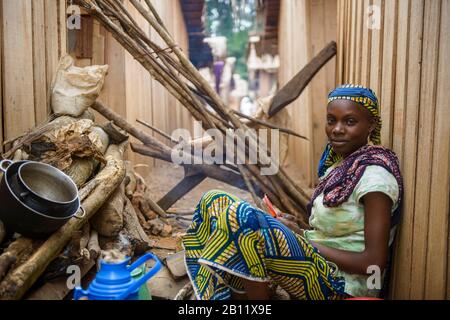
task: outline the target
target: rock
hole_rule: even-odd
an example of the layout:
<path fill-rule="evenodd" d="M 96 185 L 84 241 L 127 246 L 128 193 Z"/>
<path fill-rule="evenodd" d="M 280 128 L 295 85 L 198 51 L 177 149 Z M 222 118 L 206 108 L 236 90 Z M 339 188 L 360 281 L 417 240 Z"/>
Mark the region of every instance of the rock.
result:
<path fill-rule="evenodd" d="M 168 238 L 163 238 L 157 239 L 153 246 L 155 248 L 162 249 L 171 250 L 175 252 L 182 250 L 181 243 L 181 242 L 178 238 L 174 237 L 166 237 Z"/>
<path fill-rule="evenodd" d="M 184 250 L 168 256 L 166 259 L 166 264 L 174 279 L 178 279 L 183 277 L 187 275 L 187 272 L 185 264 L 185 252 Z"/>
<path fill-rule="evenodd" d="M 154 219 L 149 221 L 148 222 L 150 226 L 150 230 L 153 235 L 160 235 L 164 228 L 164 223 L 158 218 Z"/>
<path fill-rule="evenodd" d="M 165 224 L 164 223 L 163 228 L 160 234 L 163 237 L 167 237 L 172 235 L 172 231 L 173 229 L 171 225 L 169 224 Z"/>
<path fill-rule="evenodd" d="M 161 270 L 148 281 L 147 282 L 147 287 L 152 297 L 152 298 L 169 300 L 173 300 L 179 291 L 190 281 L 188 277 L 186 277 L 177 281 L 173 279 L 169 270 L 167 267 L 163 266 Z"/>
<path fill-rule="evenodd" d="M 271 298 L 273 300 L 291 300 L 291 298 L 288 292 L 287 292 L 282 288 L 279 286 L 278 285 L 274 293 Z"/>

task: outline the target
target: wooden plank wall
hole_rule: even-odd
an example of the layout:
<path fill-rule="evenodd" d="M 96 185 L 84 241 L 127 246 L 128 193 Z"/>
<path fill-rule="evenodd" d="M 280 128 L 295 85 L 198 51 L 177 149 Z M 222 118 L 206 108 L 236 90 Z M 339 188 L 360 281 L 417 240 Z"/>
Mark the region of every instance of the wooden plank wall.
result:
<path fill-rule="evenodd" d="M 131 123 L 166 143 L 168 143 L 167 139 L 136 122 L 136 118 L 147 122 L 169 134 L 176 128 L 183 128 L 192 129 L 192 118 L 186 109 L 179 104 L 163 86 L 151 78 L 147 70 L 142 67 L 110 34 L 94 20 L 92 59 L 77 59 L 77 65 L 104 64 L 109 64 L 109 71 L 106 77 L 104 87 L 99 99 L 123 116 Z M 188 54 L 188 37 L 180 5 L 178 0 L 152 0 L 152 2 L 177 44 Z M 154 41 L 164 47 L 163 43 L 155 31 L 151 29 L 149 25 L 128 0 L 125 5 L 141 27 Z M 163 161 L 156 161 L 150 158 L 141 156 L 129 151 L 128 158 L 135 164 L 144 164 L 144 168 L 138 170 L 146 177 L 156 165 L 163 165 Z M 144 0 L 142 5 L 146 6 Z"/>
<path fill-rule="evenodd" d="M 450 103 L 447 97 L 450 89 L 450 67 L 448 60 L 450 49 L 450 0 L 400 0 L 396 1 L 380 0 L 338 0 L 338 50 L 336 82 L 358 82 L 375 90 L 381 103 L 383 124 L 382 143 L 395 151 L 400 159 L 405 185 L 403 218 L 397 239 L 391 288 L 391 297 L 395 299 L 450 299 L 449 229 L 450 145 Z M 367 27 L 369 5 L 375 5 L 380 11 L 380 29 L 371 29 Z"/>
<path fill-rule="evenodd" d="M 279 40 L 280 67 L 279 72 L 279 88 L 287 82 L 299 71 L 328 43 L 337 39 L 337 2 L 333 0 L 282 0 L 280 9 Z M 336 58 L 333 58 L 315 77 L 299 98 L 287 107 L 291 115 L 292 123 L 292 129 L 308 138 L 308 141 L 290 137 L 288 156 L 288 166 L 298 172 L 301 183 L 309 187 L 313 186 L 317 180 L 316 168 L 327 140 L 324 129 L 325 121 L 325 111 L 327 95 L 335 86 L 335 74 Z"/>
<path fill-rule="evenodd" d="M 45 121 L 49 112 L 49 88 L 60 57 L 66 52 L 65 0 L 2 0 L 0 4 L 0 45 L 1 49 L 0 66 L 1 79 L 0 132 L 0 146 L 3 142 L 21 135 L 31 128 Z"/>

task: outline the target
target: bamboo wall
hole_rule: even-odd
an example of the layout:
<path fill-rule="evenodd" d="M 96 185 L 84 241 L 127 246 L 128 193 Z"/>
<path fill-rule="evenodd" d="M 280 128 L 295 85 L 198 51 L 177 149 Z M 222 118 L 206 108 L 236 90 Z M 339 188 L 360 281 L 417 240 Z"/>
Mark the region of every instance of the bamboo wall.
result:
<path fill-rule="evenodd" d="M 136 118 L 142 120 L 164 131 L 170 135 L 174 129 L 183 128 L 192 129 L 192 118 L 185 108 L 162 86 L 156 81 L 152 79 L 150 75 L 127 51 L 122 48 L 118 42 L 94 20 L 93 27 L 93 51 L 91 59 L 78 59 L 77 64 L 81 66 L 92 64 L 108 64 L 110 68 L 106 78 L 104 88 L 99 99 L 139 128 L 153 135 L 168 144 L 167 140 L 144 126 L 136 122 Z M 178 0 L 151 0 L 177 44 L 188 54 L 188 37 L 180 4 Z M 148 22 L 141 16 L 129 1 L 124 1 L 126 6 L 132 15 L 147 34 L 162 47 L 166 47 L 155 31 L 150 29 Z M 141 171 L 146 177 L 154 166 L 163 164 L 162 162 L 138 155 L 130 151 L 127 157 L 136 164 L 146 164 L 148 168 Z"/>
<path fill-rule="evenodd" d="M 279 42 L 280 67 L 279 72 L 279 88 L 285 84 L 298 72 L 321 50 L 331 41 L 336 41 L 337 35 L 337 2 L 333 0 L 282 0 L 280 9 Z M 336 58 L 332 58 L 319 72 L 297 100 L 287 107 L 291 115 L 292 129 L 302 135 L 308 137 L 308 141 L 290 137 L 288 157 L 289 167 L 299 174 L 299 178 L 305 186 L 312 187 L 316 181 L 317 177 L 316 168 L 327 140 L 324 129 L 326 117 L 325 112 L 328 92 L 335 87 L 335 68 Z"/>
<path fill-rule="evenodd" d="M 66 52 L 65 13 L 65 0 L 1 0 L 0 5 L 0 72 L 1 76 L 0 85 L 0 146 L 3 146 L 3 142 L 16 137 L 24 133 L 29 129 L 46 120 L 49 110 L 49 88 L 60 57 Z"/>
<path fill-rule="evenodd" d="M 405 187 L 403 217 L 398 238 L 391 291 L 392 297 L 399 299 L 450 299 L 449 230 L 449 213 L 450 103 L 448 98 L 450 84 L 450 0 L 401 0 L 397 1 L 367 0 L 338 0 L 338 51 L 337 82 L 355 82 L 374 88 L 381 103 L 383 127 L 382 134 L 382 144 L 393 149 L 400 158 Z M 367 8 L 370 4 L 380 7 L 380 29 L 369 29 L 366 24 L 368 19 Z"/>

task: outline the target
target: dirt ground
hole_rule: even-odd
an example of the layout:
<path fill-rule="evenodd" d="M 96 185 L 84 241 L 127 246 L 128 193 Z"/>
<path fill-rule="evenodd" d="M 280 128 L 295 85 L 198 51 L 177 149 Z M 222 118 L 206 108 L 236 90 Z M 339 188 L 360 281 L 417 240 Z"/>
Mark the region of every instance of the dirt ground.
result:
<path fill-rule="evenodd" d="M 150 190 L 150 193 L 157 202 L 160 199 L 178 183 L 184 178 L 184 171 L 182 167 L 169 164 L 158 164 L 146 177 L 146 183 Z M 204 193 L 212 189 L 219 189 L 233 194 L 247 201 L 251 201 L 251 195 L 247 192 L 216 180 L 207 178 L 174 204 L 171 208 L 181 211 L 193 211 L 199 200 Z"/>
<path fill-rule="evenodd" d="M 153 168 L 150 173 L 145 174 L 145 180 L 155 201 L 159 200 L 179 182 L 181 181 L 184 176 L 184 171 L 182 167 L 166 163 L 158 163 L 157 167 Z M 207 178 L 191 191 L 175 203 L 170 210 L 176 209 L 178 211 L 186 212 L 193 211 L 201 196 L 206 192 L 212 189 L 219 189 L 233 194 L 243 199 L 252 203 L 252 198 L 249 192 L 243 190 L 218 181 L 213 179 Z M 286 170 L 296 183 L 301 183 L 294 170 L 291 171 L 289 167 Z M 139 167 L 135 170 L 139 173 Z"/>

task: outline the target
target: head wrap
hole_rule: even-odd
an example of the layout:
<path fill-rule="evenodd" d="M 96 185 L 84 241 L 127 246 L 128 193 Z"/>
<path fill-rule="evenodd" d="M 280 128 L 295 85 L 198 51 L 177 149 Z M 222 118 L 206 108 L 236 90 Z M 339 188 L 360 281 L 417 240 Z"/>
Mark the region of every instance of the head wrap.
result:
<path fill-rule="evenodd" d="M 331 91 L 328 96 L 328 103 L 335 100 L 341 99 L 350 100 L 357 103 L 368 110 L 369 110 L 376 123 L 376 127 L 371 133 L 369 139 L 375 146 L 381 144 L 381 140 L 380 136 L 381 130 L 381 113 L 377 97 L 372 89 L 361 86 L 361 85 L 345 84 Z M 323 176 L 328 168 L 343 158 L 335 152 L 329 142 L 323 153 L 319 163 L 318 172 L 319 177 Z"/>

